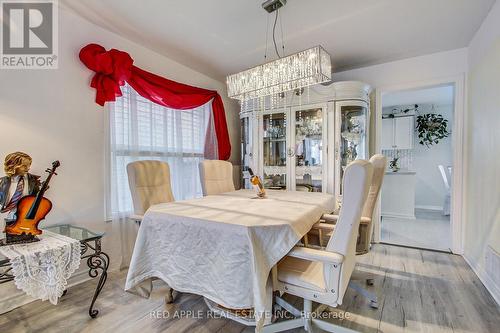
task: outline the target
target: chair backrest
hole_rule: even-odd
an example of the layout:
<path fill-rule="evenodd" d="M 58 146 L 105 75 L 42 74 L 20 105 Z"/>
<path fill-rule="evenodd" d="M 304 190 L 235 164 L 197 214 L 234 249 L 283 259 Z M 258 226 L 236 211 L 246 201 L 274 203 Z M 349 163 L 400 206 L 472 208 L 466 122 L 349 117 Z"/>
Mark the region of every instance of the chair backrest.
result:
<path fill-rule="evenodd" d="M 363 254 L 369 252 L 371 243 L 373 224 L 373 214 L 382 185 L 385 174 L 387 163 L 387 159 L 384 155 L 376 154 L 369 159 L 373 167 L 373 172 L 372 181 L 363 210 L 362 217 L 369 219 L 369 222 L 360 226 L 359 231 L 359 235 L 356 248 L 357 254 Z"/>
<path fill-rule="evenodd" d="M 233 167 L 230 162 L 219 160 L 204 160 L 199 164 L 200 179 L 204 196 L 217 194 L 226 192 L 235 191 L 235 187 L 233 181 Z"/>
<path fill-rule="evenodd" d="M 363 210 L 362 217 L 372 218 L 375 206 L 380 192 L 384 177 L 387 165 L 387 159 L 384 155 L 380 154 L 376 154 L 371 157 L 369 161 L 373 167 L 373 172 L 372 181 L 370 186 L 369 191 Z"/>
<path fill-rule="evenodd" d="M 150 206 L 155 204 L 175 201 L 171 189 L 170 171 L 168 163 L 159 161 L 149 160 L 131 162 L 127 166 L 128 180 L 134 208 L 135 215 L 143 215 Z"/>
<path fill-rule="evenodd" d="M 445 169 L 443 165 L 438 165 L 439 170 L 441 174 L 443 181 L 444 184 L 447 191 L 450 191 L 450 187 L 449 183 L 448 176 Z"/>
<path fill-rule="evenodd" d="M 355 265 L 356 245 L 360 220 L 365 202 L 372 182 L 373 170 L 373 166 L 369 161 L 363 160 L 356 160 L 348 165 L 343 176 L 343 191 L 342 204 L 335 230 L 326 247 L 327 251 L 335 252 L 344 255 L 344 260 L 341 267 L 340 277 L 336 278 L 331 275 L 335 273 L 329 265 L 324 266 L 325 281 L 328 287 L 333 283 L 338 283 L 338 302 L 341 303 Z"/>

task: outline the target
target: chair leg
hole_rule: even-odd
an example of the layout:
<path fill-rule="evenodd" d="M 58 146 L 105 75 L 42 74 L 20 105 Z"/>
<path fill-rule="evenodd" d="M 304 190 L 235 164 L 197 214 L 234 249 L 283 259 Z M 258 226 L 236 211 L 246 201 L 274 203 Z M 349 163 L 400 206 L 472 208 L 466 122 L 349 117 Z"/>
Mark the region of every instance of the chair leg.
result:
<path fill-rule="evenodd" d="M 276 296 L 275 299 L 275 303 L 284 309 L 289 312 L 295 317 L 301 317 L 301 312 L 295 308 L 289 303 L 287 302 L 282 298 L 278 296 Z"/>
<path fill-rule="evenodd" d="M 314 311 L 314 312 L 316 315 L 317 316 L 321 315 L 328 307 L 328 306 L 324 304 L 320 304 Z"/>
<path fill-rule="evenodd" d="M 170 304 L 174 302 L 173 291 L 174 291 L 173 288 L 169 288 L 169 289 L 166 296 L 165 297 L 165 302 L 166 304 Z"/>
<path fill-rule="evenodd" d="M 307 332 L 313 332 L 312 325 L 312 301 L 310 300 L 304 299 L 304 307 L 303 311 L 304 321 L 304 327 Z"/>
<path fill-rule="evenodd" d="M 304 326 L 304 322 L 303 318 L 295 318 L 297 319 L 287 320 L 283 321 L 264 326 L 261 331 L 263 333 L 270 333 L 281 332 L 296 328 L 302 327 Z"/>
<path fill-rule="evenodd" d="M 303 241 L 304 247 L 309 247 L 309 243 L 308 234 L 305 234 L 303 238 Z"/>
<path fill-rule="evenodd" d="M 332 323 L 321 320 L 318 315 L 325 311 L 329 307 L 323 304 L 319 305 L 313 312 L 312 307 L 312 301 L 304 299 L 304 308 L 302 312 L 291 305 L 279 297 L 276 297 L 276 301 L 277 305 L 288 311 L 298 318 L 277 322 L 264 326 L 261 332 L 264 333 L 272 333 L 286 331 L 295 328 L 304 327 L 306 331 L 313 333 L 317 327 L 318 328 L 329 332 L 340 333 L 358 333 L 358 332 Z"/>
<path fill-rule="evenodd" d="M 359 332 L 348 328 L 337 325 L 333 323 L 324 321 L 319 319 L 313 319 L 312 322 L 313 326 L 325 331 L 329 332 L 340 333 L 359 333 Z"/>
<path fill-rule="evenodd" d="M 377 309 L 378 307 L 378 300 L 377 295 L 365 289 L 358 284 L 352 281 L 350 281 L 348 286 L 352 289 L 354 290 L 370 301 L 370 306 L 373 308 Z"/>

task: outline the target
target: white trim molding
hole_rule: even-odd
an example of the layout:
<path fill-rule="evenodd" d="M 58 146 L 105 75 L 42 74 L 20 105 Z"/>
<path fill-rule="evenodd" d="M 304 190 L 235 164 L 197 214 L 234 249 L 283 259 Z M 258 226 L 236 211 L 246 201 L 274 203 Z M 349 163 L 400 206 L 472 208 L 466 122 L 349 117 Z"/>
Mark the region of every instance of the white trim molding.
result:
<path fill-rule="evenodd" d="M 442 206 L 426 205 L 415 205 L 415 208 L 418 209 L 428 210 L 437 211 L 442 211 L 443 209 L 443 207 Z"/>
<path fill-rule="evenodd" d="M 466 91 L 466 74 L 464 73 L 455 76 L 438 78 L 430 80 L 416 82 L 404 83 L 392 86 L 380 87 L 376 89 L 375 106 L 375 132 L 374 143 L 375 151 L 381 153 L 382 102 L 383 95 L 393 92 L 405 90 L 410 90 L 427 88 L 445 85 L 454 85 L 454 121 L 452 130 L 453 164 L 453 169 L 451 208 L 452 252 L 456 254 L 463 255 L 464 237 L 465 211 L 464 198 L 466 187 L 467 164 L 465 157 L 467 154 L 467 120 L 466 105 L 467 100 Z M 375 217 L 374 226 L 374 242 L 380 242 L 381 235 L 380 216 L 379 212 Z M 380 207 L 380 199 L 378 204 Z"/>
<path fill-rule="evenodd" d="M 471 269 L 472 269 L 487 290 L 500 307 L 500 287 L 485 271 L 483 266 L 478 265 L 474 265 L 472 260 L 470 260 L 465 254 L 462 256 Z"/>
<path fill-rule="evenodd" d="M 391 218 L 399 218 L 411 220 L 415 220 L 416 219 L 415 215 L 411 215 L 403 214 L 392 212 L 383 212 L 385 213 L 381 214 L 382 217 Z"/>

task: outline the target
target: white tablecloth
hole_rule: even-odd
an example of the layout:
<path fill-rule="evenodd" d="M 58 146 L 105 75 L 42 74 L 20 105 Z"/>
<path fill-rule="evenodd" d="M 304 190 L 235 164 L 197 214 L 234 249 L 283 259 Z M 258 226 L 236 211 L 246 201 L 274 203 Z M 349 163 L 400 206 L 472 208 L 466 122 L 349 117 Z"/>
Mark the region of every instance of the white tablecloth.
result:
<path fill-rule="evenodd" d="M 125 289 L 148 298 L 152 288 L 152 278 L 160 278 L 176 290 L 202 295 L 213 301 L 230 308 L 254 308 L 259 328 L 263 324 L 271 309 L 272 301 L 269 274 L 272 267 L 293 248 L 303 235 L 307 233 L 323 213 L 332 212 L 335 207 L 335 201 L 332 195 L 320 193 L 277 191 L 267 191 L 268 199 L 256 199 L 254 190 L 240 190 L 217 195 L 213 195 L 198 199 L 155 205 L 146 212 L 139 230 L 127 278 Z"/>

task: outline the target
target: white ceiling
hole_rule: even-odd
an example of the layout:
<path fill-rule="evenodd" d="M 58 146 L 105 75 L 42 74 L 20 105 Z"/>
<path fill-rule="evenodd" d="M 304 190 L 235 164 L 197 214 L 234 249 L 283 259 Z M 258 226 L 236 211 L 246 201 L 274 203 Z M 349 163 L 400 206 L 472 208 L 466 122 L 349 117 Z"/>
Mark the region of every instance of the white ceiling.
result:
<path fill-rule="evenodd" d="M 452 105 L 454 100 L 454 89 L 452 85 L 444 85 L 446 86 L 441 86 L 421 89 L 400 91 L 384 94 L 382 97 L 382 107 L 386 107 L 403 106 L 417 104 L 419 104 Z"/>
<path fill-rule="evenodd" d="M 283 27 L 285 51 L 289 54 L 320 44 L 332 55 L 334 71 L 338 71 L 467 46 L 476 31 L 496 0 L 288 0 L 287 5 L 280 11 Z M 150 0 L 146 1 L 130 0 L 60 0 L 61 4 L 90 21 L 203 73 L 218 79 L 235 72 L 252 67 L 264 61 L 267 20 L 271 26 L 274 18 L 261 8 L 262 0 Z M 269 38 L 268 55 L 274 56 L 271 39 Z M 276 35 L 280 36 L 279 22 Z"/>

